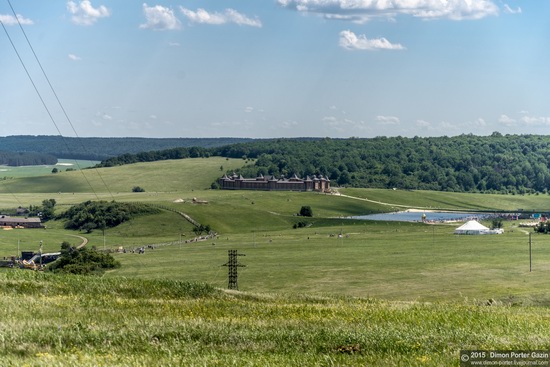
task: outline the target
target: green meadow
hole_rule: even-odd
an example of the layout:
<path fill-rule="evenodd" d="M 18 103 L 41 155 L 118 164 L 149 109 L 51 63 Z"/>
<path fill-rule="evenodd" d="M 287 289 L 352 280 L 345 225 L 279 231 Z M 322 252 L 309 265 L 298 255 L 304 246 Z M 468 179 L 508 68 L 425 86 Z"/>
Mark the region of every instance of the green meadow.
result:
<path fill-rule="evenodd" d="M 243 160 L 202 158 L 139 164 L 6 179 L 0 182 L 0 208 L 35 205 L 53 197 L 58 211 L 87 200 L 141 201 L 162 209 L 161 214 L 136 218 L 115 228 L 89 233 L 64 230 L 62 222 L 49 221 L 46 229 L 0 230 L 0 258 L 15 255 L 18 250 L 38 250 L 41 240 L 45 251 L 57 251 L 62 241 L 80 245 L 83 236 L 98 249 L 127 251 L 113 254 L 123 265 L 99 278 L 56 275 L 8 268 L 0 272 L 1 309 L 6 310 L 0 333 L 4 354 L 0 365 L 59 366 L 146 366 L 150 365 L 229 366 L 366 366 L 427 366 L 459 365 L 459 349 L 550 349 L 550 297 L 547 291 L 550 285 L 550 236 L 531 234 L 531 264 L 528 239 L 532 229 L 518 227 L 521 221 L 505 221 L 503 235 L 483 236 L 457 236 L 452 233 L 459 224 L 436 224 L 360 221 L 349 216 L 414 208 L 494 212 L 550 208 L 550 195 L 494 195 L 370 189 L 339 189 L 340 196 L 315 193 L 233 191 L 209 190 L 211 183 L 225 172 L 246 164 Z M 227 291 L 227 251 L 233 249 L 246 256 L 239 257 L 239 291 Z M 218 233 L 214 238 L 196 240 L 192 225 L 179 213 L 184 213 Z M 314 215 L 311 219 L 296 216 L 302 205 L 310 205 Z M 299 220 L 308 222 L 306 228 L 292 228 Z M 146 192 L 132 193 L 133 186 L 141 186 Z M 131 251 L 145 246 L 144 255 Z"/>

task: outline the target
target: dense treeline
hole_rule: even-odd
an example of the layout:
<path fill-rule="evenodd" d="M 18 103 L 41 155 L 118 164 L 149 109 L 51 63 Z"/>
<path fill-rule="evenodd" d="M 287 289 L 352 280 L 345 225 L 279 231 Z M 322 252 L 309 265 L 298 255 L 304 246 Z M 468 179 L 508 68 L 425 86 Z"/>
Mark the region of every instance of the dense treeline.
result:
<path fill-rule="evenodd" d="M 97 201 L 88 201 L 73 206 L 63 213 L 58 216 L 58 219 L 66 219 L 65 225 L 65 229 L 83 230 L 90 232 L 97 228 L 100 229 L 112 228 L 133 218 L 140 215 L 151 214 L 157 214 L 160 210 L 141 203 L 132 203 Z"/>
<path fill-rule="evenodd" d="M 546 192 L 550 184 L 550 137 L 529 135 L 503 135 L 494 132 L 491 136 L 482 137 L 470 135 L 428 138 L 381 137 L 370 139 L 327 139 L 297 142 L 292 140 L 280 139 L 266 142 L 238 144 L 217 149 L 212 153 L 230 157 L 243 157 L 256 159 L 255 163 L 242 169 L 240 173 L 248 177 L 260 174 L 290 175 L 294 173 L 301 175 L 323 174 L 329 177 L 334 184 L 357 187 L 417 189 L 448 191 L 519 193 L 534 192 Z"/>
<path fill-rule="evenodd" d="M 504 135 L 496 132 L 489 136 L 464 135 L 453 137 L 408 138 L 400 137 L 380 137 L 369 139 L 352 138 L 348 139 L 284 139 L 258 140 L 219 147 L 196 149 L 193 156 L 186 150 L 167 150 L 121 156 L 102 164 L 107 165 L 176 158 L 218 156 L 244 159 L 250 163 L 237 172 L 246 177 L 255 177 L 260 174 L 281 176 L 322 174 L 329 177 L 333 186 L 415 189 L 446 191 L 517 193 L 546 192 L 550 186 L 550 136 L 526 135 Z"/>
<path fill-rule="evenodd" d="M 60 158 L 92 160 L 102 160 L 128 153 L 133 154 L 146 151 L 161 150 L 182 147 L 203 147 L 208 148 L 249 141 L 253 139 L 241 138 L 137 138 L 133 137 L 119 138 L 99 138 L 95 137 L 85 138 L 80 138 L 56 136 L 42 136 L 22 135 L 15 136 L 0 137 L 0 146 L 3 151 L 10 152 L 33 152 L 51 155 Z"/>
<path fill-rule="evenodd" d="M 207 148 L 199 147 L 193 147 L 189 148 L 181 147 L 180 148 L 176 148 L 159 151 L 142 152 L 135 154 L 125 154 L 102 161 L 97 167 L 108 167 L 141 162 L 149 162 L 162 160 L 192 158 L 209 157 L 211 153 Z"/>
<path fill-rule="evenodd" d="M 43 165 L 53 165 L 57 163 L 57 159 L 55 156 L 48 154 L 43 154 L 31 152 L 12 152 L 0 151 L 0 165 L 13 166 Z"/>

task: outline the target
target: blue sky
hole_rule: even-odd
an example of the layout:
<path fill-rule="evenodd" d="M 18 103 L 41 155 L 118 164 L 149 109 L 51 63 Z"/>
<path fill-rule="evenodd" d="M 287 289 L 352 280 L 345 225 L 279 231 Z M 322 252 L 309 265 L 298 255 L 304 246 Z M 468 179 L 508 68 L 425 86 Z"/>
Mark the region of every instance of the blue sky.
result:
<path fill-rule="evenodd" d="M 488 135 L 495 131 L 505 134 L 550 134 L 550 2 L 537 0 L 220 0 L 142 1 L 125 0 L 59 1 L 9 0 L 71 122 L 67 120 L 41 72 L 7 0 L 0 0 L 0 18 L 50 113 L 45 110 L 4 30 L 0 29 L 0 66 L 2 82 L 0 89 L 0 135 L 41 134 L 49 135 L 114 137 L 125 136 L 162 137 L 299 137 L 452 136 L 462 134 Z"/>

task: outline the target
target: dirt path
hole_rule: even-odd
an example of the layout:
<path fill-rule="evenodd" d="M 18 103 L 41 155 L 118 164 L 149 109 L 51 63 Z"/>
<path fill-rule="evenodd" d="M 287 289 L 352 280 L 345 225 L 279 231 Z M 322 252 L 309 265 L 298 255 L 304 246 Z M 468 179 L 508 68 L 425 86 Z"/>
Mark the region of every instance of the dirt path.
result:
<path fill-rule="evenodd" d="M 69 236 L 76 237 L 82 240 L 82 243 L 76 247 L 79 249 L 83 247 L 88 243 L 88 239 L 82 236 L 75 235 L 71 235 Z"/>
<path fill-rule="evenodd" d="M 424 210 L 423 208 L 414 206 L 401 205 L 399 204 L 388 203 L 372 200 L 365 198 L 361 198 L 343 194 L 337 192 L 333 195 L 359 200 L 374 203 L 387 206 L 397 207 L 407 209 L 413 209 Z"/>

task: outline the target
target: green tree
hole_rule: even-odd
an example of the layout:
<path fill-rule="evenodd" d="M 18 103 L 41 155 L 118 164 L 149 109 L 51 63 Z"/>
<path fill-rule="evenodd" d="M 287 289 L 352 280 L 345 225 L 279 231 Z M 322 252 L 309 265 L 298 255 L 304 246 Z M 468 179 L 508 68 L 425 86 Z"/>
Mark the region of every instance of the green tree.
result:
<path fill-rule="evenodd" d="M 313 212 L 310 206 L 302 206 L 299 213 L 300 216 L 308 217 L 312 217 L 313 216 Z"/>
<path fill-rule="evenodd" d="M 49 220 L 54 218 L 54 213 L 55 209 L 56 201 L 55 199 L 46 199 L 48 200 L 43 200 L 42 205 L 41 209 L 40 207 L 41 213 L 41 219 L 45 221 Z"/>
<path fill-rule="evenodd" d="M 110 254 L 104 254 L 99 252 L 94 249 L 90 249 L 85 247 L 80 248 L 72 247 L 68 242 L 63 242 L 61 245 L 61 257 L 47 267 L 47 270 L 58 273 L 68 273 L 86 275 L 101 275 L 107 270 L 120 267 L 120 263 L 113 258 Z"/>

